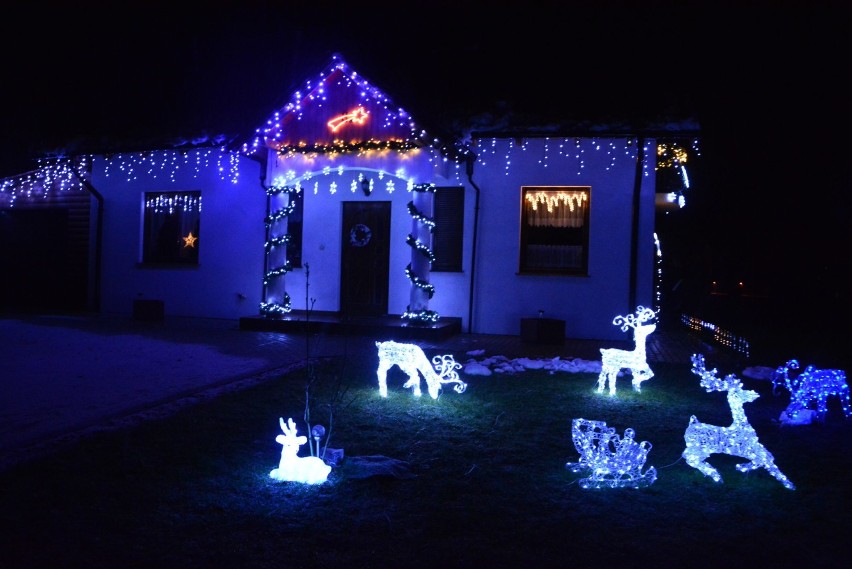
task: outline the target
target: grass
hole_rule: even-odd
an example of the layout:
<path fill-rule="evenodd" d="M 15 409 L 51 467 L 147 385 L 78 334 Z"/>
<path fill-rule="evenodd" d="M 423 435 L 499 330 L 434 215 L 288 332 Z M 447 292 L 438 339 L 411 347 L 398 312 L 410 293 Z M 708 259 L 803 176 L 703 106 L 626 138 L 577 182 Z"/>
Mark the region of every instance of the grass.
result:
<path fill-rule="evenodd" d="M 789 491 L 762 469 L 744 475 L 733 468 L 742 459 L 714 454 L 709 461 L 720 470 L 724 482 L 716 483 L 682 461 L 683 434 L 691 413 L 707 424 L 730 425 L 731 419 L 724 393 L 705 393 L 687 365 L 657 365 L 640 393 L 632 392 L 628 378 L 620 378 L 617 397 L 595 393 L 596 375 L 529 371 L 514 375 L 462 376 L 470 384 L 463 395 L 446 388 L 437 400 L 413 397 L 397 367 L 390 370 L 388 399 L 379 398 L 372 356 L 318 363 L 312 375 L 303 369 L 242 391 L 227 394 L 137 427 L 95 434 L 57 452 L 0 473 L 0 566 L 9 569 L 39 567 L 133 568 L 300 567 L 713 567 L 717 566 L 834 567 L 846 557 L 850 498 L 850 422 L 834 407 L 826 424 L 780 428 L 776 421 L 788 398 L 772 396 L 769 383 L 743 381 L 762 395 L 744 408 L 762 443 L 798 489 Z M 323 485 L 309 486 L 272 480 L 268 472 L 277 466 L 280 450 L 278 417 L 293 417 L 304 435 L 305 384 L 311 378 L 312 420 L 329 428 L 328 413 L 334 407 L 330 447 L 343 448 L 347 457 L 380 455 L 403 461 L 413 477 L 356 476 L 344 460 Z M 579 417 L 605 421 L 621 435 L 628 427 L 653 445 L 644 468 L 655 466 L 658 480 L 645 489 L 582 489 L 565 463 L 580 459 L 571 439 L 571 421 Z"/>

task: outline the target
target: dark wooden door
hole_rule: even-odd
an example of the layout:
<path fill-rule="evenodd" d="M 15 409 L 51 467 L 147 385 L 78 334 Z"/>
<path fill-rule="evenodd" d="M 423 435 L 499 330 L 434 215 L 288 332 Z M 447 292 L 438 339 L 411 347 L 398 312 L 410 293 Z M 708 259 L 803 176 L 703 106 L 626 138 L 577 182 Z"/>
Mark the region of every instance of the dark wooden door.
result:
<path fill-rule="evenodd" d="M 390 218 L 391 206 L 390 202 L 343 202 L 340 310 L 344 316 L 375 316 L 387 314 L 388 306 L 388 289 Z"/>

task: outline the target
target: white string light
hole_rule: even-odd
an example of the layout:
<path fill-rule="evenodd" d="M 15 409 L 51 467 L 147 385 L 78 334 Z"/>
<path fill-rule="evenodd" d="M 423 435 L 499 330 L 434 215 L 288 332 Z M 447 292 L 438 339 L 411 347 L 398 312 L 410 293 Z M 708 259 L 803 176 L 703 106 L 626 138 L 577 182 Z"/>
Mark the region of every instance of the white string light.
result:
<path fill-rule="evenodd" d="M 454 383 L 453 389 L 458 393 L 462 393 L 467 389 L 467 384 L 459 379 L 457 369 L 463 367 L 453 359 L 453 355 L 441 355 L 433 357 L 431 365 L 420 347 L 415 344 L 398 343 L 393 341 L 376 342 L 379 360 L 377 374 L 379 385 L 379 393 L 381 397 L 387 397 L 387 373 L 395 364 L 410 378 L 402 387 L 412 389 L 414 396 L 418 397 L 422 395 L 420 374 L 426 381 L 428 392 L 433 399 L 437 399 L 443 384 Z"/>

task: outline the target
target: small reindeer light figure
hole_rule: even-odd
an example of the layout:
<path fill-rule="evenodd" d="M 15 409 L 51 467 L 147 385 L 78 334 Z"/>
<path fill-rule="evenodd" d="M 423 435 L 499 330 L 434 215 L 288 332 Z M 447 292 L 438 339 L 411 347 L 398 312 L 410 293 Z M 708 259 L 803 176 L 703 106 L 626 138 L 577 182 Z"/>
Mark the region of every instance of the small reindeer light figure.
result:
<path fill-rule="evenodd" d="M 692 372 L 701 377 L 700 384 L 707 392 L 720 391 L 727 391 L 727 398 L 733 417 L 733 423 L 727 427 L 703 424 L 692 414 L 684 436 L 686 447 L 682 455 L 688 464 L 718 482 L 722 481 L 720 473 L 705 461 L 711 454 L 718 453 L 747 458 L 749 462 L 736 464 L 735 468 L 743 473 L 760 468 L 764 468 L 787 488 L 792 490 L 796 487 L 775 465 L 773 455 L 760 443 L 756 432 L 748 421 L 743 409 L 743 404 L 754 401 L 760 396 L 756 391 L 743 389 L 742 381 L 731 373 L 722 379 L 718 378 L 716 369 L 706 370 L 703 354 L 692 355 L 693 368 Z"/>
<path fill-rule="evenodd" d="M 307 442 L 307 436 L 297 436 L 297 430 L 292 418 L 288 418 L 288 423 L 284 422 L 283 418 L 278 418 L 283 434 L 276 436 L 276 442 L 282 445 L 281 457 L 278 468 L 274 469 L 270 472 L 270 477 L 282 481 L 288 481 L 312 484 L 317 484 L 325 482 L 332 467 L 325 464 L 323 460 L 316 456 L 298 457 L 298 448 Z"/>
<path fill-rule="evenodd" d="M 646 354 L 646 339 L 656 328 L 656 324 L 645 324 L 656 317 L 656 312 L 652 309 L 639 305 L 635 314 L 623 316 L 616 316 L 613 321 L 613 325 L 620 325 L 623 332 L 633 327 L 634 333 L 635 346 L 633 351 L 629 351 L 611 348 L 601 348 L 602 366 L 597 385 L 597 392 L 602 393 L 608 382 L 610 396 L 616 394 L 616 378 L 622 369 L 628 370 L 632 376 L 632 386 L 635 391 L 641 392 L 641 383 L 651 378 L 654 374 L 647 363 Z"/>

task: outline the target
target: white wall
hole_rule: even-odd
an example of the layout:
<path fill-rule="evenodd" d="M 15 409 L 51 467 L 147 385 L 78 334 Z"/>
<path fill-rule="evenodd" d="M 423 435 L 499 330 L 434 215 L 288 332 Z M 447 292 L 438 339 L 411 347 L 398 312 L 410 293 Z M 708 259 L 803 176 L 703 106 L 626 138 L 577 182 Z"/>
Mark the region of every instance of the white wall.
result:
<path fill-rule="evenodd" d="M 386 201 L 391 203 L 391 232 L 389 270 L 388 313 L 403 314 L 410 302 L 411 284 L 404 271 L 412 258 L 412 250 L 405 240 L 414 227 L 406 204 L 414 199 L 408 183 L 434 183 L 438 185 L 459 185 L 444 178 L 446 166 L 433 150 L 423 150 L 402 155 L 390 152 L 369 152 L 364 155 L 327 155 L 312 157 L 299 154 L 272 159 L 267 184 L 272 184 L 281 176 L 287 185 L 299 184 L 305 193 L 304 206 L 302 261 L 310 266 L 310 281 L 307 283 L 305 267 L 293 269 L 285 275 L 285 287 L 294 309 L 303 311 L 313 298 L 312 310 L 337 312 L 340 308 L 340 286 L 342 211 L 344 201 Z M 466 309 L 466 294 L 459 298 L 451 283 L 465 278 L 463 274 L 453 274 L 447 277 L 435 272 L 432 281 L 437 290 L 429 308 L 447 316 L 460 316 Z M 354 193 L 351 188 L 361 175 L 374 180 L 374 189 L 369 197 L 364 195 L 357 182 Z M 393 172 L 393 175 L 384 175 L 379 180 L 379 172 Z"/>
<path fill-rule="evenodd" d="M 615 316 L 633 313 L 637 306 L 630 306 L 630 265 L 637 148 L 624 139 L 575 141 L 532 139 L 519 143 L 508 139 L 480 142 L 479 157 L 474 166 L 473 181 L 480 190 L 477 255 L 472 332 L 518 335 L 522 317 L 534 317 L 542 309 L 547 317 L 566 319 L 568 337 L 631 340 L 630 334 L 611 324 Z M 436 292 L 428 307 L 444 316 L 462 317 L 462 330 L 468 331 L 471 261 L 476 191 L 466 177 L 464 165 L 448 164 L 426 151 L 403 158 L 394 153 L 372 153 L 369 158 L 354 155 L 310 157 L 299 155 L 274 160 L 269 179 L 281 176 L 297 178 L 306 192 L 303 255 L 311 270 L 309 293 L 315 310 L 338 311 L 339 305 L 342 200 L 384 200 L 392 203 L 389 299 L 389 313 L 401 314 L 409 302 L 410 284 L 403 270 L 411 259 L 411 250 L 404 240 L 413 227 L 405 205 L 413 198 L 405 189 L 406 180 L 465 187 L 465 221 L 464 272 L 430 274 Z M 589 275 L 585 276 L 518 275 L 521 186 L 591 186 Z M 653 299 L 654 151 L 653 141 L 646 146 L 646 163 L 641 180 L 636 305 L 651 306 Z M 349 187 L 361 172 L 374 179 L 378 170 L 399 172 L 390 178 L 397 189 L 388 193 L 379 182 L 369 198 Z M 294 269 L 284 278 L 295 309 L 306 308 L 304 269 Z M 329 190 L 332 181 L 337 185 L 335 194 Z"/>
<path fill-rule="evenodd" d="M 265 191 L 260 186 L 260 166 L 257 162 L 217 151 L 201 150 L 187 153 L 153 153 L 145 156 L 137 154 L 95 158 L 93 165 L 93 185 L 104 197 L 104 223 L 102 264 L 101 309 L 104 313 L 131 314 L 135 299 L 153 299 L 165 301 L 165 315 L 222 318 L 235 318 L 258 314 L 263 276 Z M 140 266 L 142 241 L 143 197 L 145 192 L 201 190 L 202 202 L 198 266 L 181 268 L 155 268 Z M 238 177 L 235 184 L 231 179 L 232 161 Z"/>
<path fill-rule="evenodd" d="M 578 146 L 575 141 L 535 139 L 519 142 L 509 139 L 480 142 L 480 153 L 472 178 L 481 190 L 473 327 L 475 333 L 520 334 L 520 318 L 537 316 L 540 309 L 546 317 L 565 319 L 567 337 L 631 340 L 632 335 L 611 324 L 614 316 L 632 313 L 637 306 L 629 306 L 631 221 L 636 169 L 636 148 L 628 146 L 623 139 L 603 140 L 581 139 Z M 543 276 L 518 274 L 521 192 L 521 187 L 530 185 L 553 186 L 591 186 L 590 235 L 588 276 Z M 654 186 L 654 152 L 648 151 L 649 166 L 642 178 L 640 217 L 640 265 L 636 303 L 648 307 L 652 301 Z"/>

